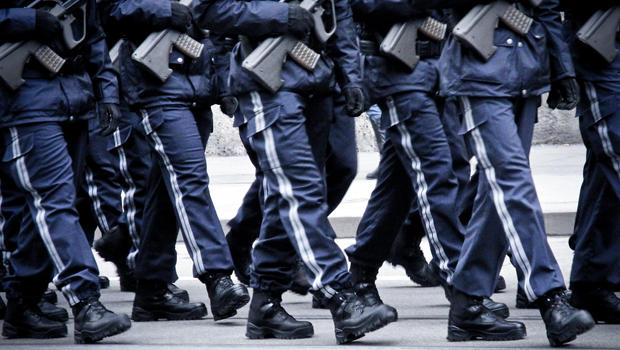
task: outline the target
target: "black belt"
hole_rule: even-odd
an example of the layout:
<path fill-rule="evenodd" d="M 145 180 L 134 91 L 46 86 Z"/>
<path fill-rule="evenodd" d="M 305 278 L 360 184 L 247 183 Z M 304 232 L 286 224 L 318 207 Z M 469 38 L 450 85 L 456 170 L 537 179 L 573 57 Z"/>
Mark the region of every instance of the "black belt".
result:
<path fill-rule="evenodd" d="M 441 43 L 439 42 L 428 40 L 416 40 L 416 53 L 421 59 L 432 58 L 436 58 L 440 56 L 441 52 Z M 360 50 L 362 54 L 367 55 L 371 55 L 378 56 L 382 55 L 379 46 L 375 41 L 371 40 L 360 40 Z"/>

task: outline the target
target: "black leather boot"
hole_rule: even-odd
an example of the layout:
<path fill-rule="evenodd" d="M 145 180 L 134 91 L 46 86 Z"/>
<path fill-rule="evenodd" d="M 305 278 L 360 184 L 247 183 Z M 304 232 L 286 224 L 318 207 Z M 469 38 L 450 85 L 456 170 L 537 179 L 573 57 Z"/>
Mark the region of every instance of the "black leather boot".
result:
<path fill-rule="evenodd" d="M 430 268 L 420 247 L 421 241 L 424 234 L 424 230 L 419 218 L 408 218 L 395 238 L 391 250 L 390 254 L 387 258 L 388 262 L 395 266 L 400 266 L 404 268 L 407 275 L 413 282 L 423 287 L 432 287 L 440 285 L 440 281 Z"/>
<path fill-rule="evenodd" d="M 69 317 L 68 316 L 68 312 L 64 308 L 56 306 L 48 301 L 44 298 L 41 298 L 37 305 L 43 316 L 47 317 L 48 319 L 60 322 L 67 322 Z"/>
<path fill-rule="evenodd" d="M 364 336 L 367 333 L 379 329 L 392 322 L 396 321 L 398 317 L 395 309 L 385 304 L 367 305 L 366 302 L 352 291 L 340 291 L 328 299 L 327 303 L 331 312 L 335 328 L 335 335 L 338 344 L 342 344 L 349 343 Z"/>
<path fill-rule="evenodd" d="M 517 287 L 516 300 L 516 308 L 521 309 L 538 309 L 538 306 L 536 302 L 530 302 L 525 294 L 525 293 L 521 287 Z"/>
<path fill-rule="evenodd" d="M 592 286 L 590 287 L 583 287 L 573 288 L 572 296 L 570 300 L 572 305 L 577 308 L 587 310 L 597 322 L 602 322 L 610 324 L 620 324 L 620 299 L 610 290 L 606 288 L 598 286 Z"/>
<path fill-rule="evenodd" d="M 311 286 L 306 276 L 306 270 L 302 261 L 298 261 L 297 268 L 296 272 L 289 290 L 297 294 L 302 295 L 307 295 L 309 290 Z"/>
<path fill-rule="evenodd" d="M 110 281 L 108 277 L 104 276 L 98 276 L 99 288 L 101 289 L 105 289 L 109 288 L 110 284 Z"/>
<path fill-rule="evenodd" d="M 122 333 L 128 330 L 131 326 L 131 322 L 129 318 L 126 314 L 116 314 L 105 308 L 97 298 L 92 297 L 78 303 L 73 308 L 74 322 L 74 339 L 77 344 L 92 343 L 96 342 L 104 338 Z"/>
<path fill-rule="evenodd" d="M 506 282 L 503 276 L 500 275 L 497 280 L 496 283 L 494 291 L 494 293 L 500 292 L 506 289 L 507 287 Z"/>
<path fill-rule="evenodd" d="M 363 300 L 365 304 L 371 306 L 383 304 L 375 284 L 378 269 L 366 267 L 356 264 L 352 264 L 350 269 L 354 286 L 353 291 L 354 289 L 355 294 Z M 397 313 L 394 308 L 394 313 Z"/>
<path fill-rule="evenodd" d="M 0 299 L 0 320 L 3 320 L 5 316 L 6 312 L 6 305 L 2 299 L 1 297 Z"/>
<path fill-rule="evenodd" d="M 504 319 L 509 317 L 509 309 L 507 305 L 503 303 L 493 301 L 491 298 L 483 298 L 483 306 L 496 315 L 497 317 L 504 318 Z"/>
<path fill-rule="evenodd" d="M 248 317 L 248 323 L 246 329 L 246 337 L 253 339 L 273 338 L 284 339 L 295 339 L 312 337 L 314 333 L 313 327 L 311 323 L 306 321 L 299 321 L 289 314 L 284 309 L 281 305 L 281 293 L 260 291 L 255 289 L 253 293 L 252 300 Z"/>
<path fill-rule="evenodd" d="M 168 283 L 167 286 L 168 291 L 185 302 L 189 302 L 189 296 L 188 291 L 180 288 L 174 284 L 172 283 Z"/>
<path fill-rule="evenodd" d="M 452 341 L 483 340 L 515 340 L 524 338 L 526 334 L 525 324 L 518 322 L 508 321 L 502 318 L 498 317 L 493 313 L 483 306 L 483 298 L 468 295 L 453 288 L 451 294 L 452 300 L 450 308 L 447 340 Z"/>
<path fill-rule="evenodd" d="M 595 323 L 592 317 L 587 311 L 575 308 L 569 303 L 569 299 L 566 295 L 565 290 L 556 289 L 548 292 L 544 295 L 538 298 L 537 301 L 541 315 L 546 326 L 548 340 L 552 346 L 559 346 L 576 339 L 577 335 L 584 333 L 592 328 Z"/>
<path fill-rule="evenodd" d="M 250 281 L 251 249 L 251 243 L 247 242 L 247 237 L 243 237 L 243 235 L 231 229 L 226 236 L 227 241 L 233 262 L 234 272 L 238 280 L 245 285 L 249 285 Z"/>
<path fill-rule="evenodd" d="M 243 284 L 234 284 L 229 275 L 225 273 L 208 273 L 204 276 L 200 276 L 200 280 L 206 284 L 207 290 L 210 300 L 211 310 L 215 321 L 228 318 L 236 315 L 238 309 L 242 307 L 248 303 L 250 299 L 247 289 Z"/>
<path fill-rule="evenodd" d="M 163 281 L 149 280 L 139 280 L 132 310 L 132 319 L 139 322 L 144 321 L 155 321 L 160 319 L 171 320 L 193 320 L 202 318 L 207 315 L 207 311 L 206 306 L 202 303 L 189 303 L 177 297 L 169 292 L 167 283 Z"/>
<path fill-rule="evenodd" d="M 128 268 L 121 268 L 117 267 L 117 273 L 119 277 L 120 290 L 124 292 L 136 292 L 137 286 L 137 280 L 134 275 L 132 270 Z"/>
<path fill-rule="evenodd" d="M 36 338 L 40 339 L 66 337 L 67 335 L 67 328 L 65 323 L 49 319 L 42 315 L 36 304 L 36 301 L 31 301 L 23 299 L 8 299 L 7 308 L 3 326 L 2 335 L 8 338 Z"/>
<path fill-rule="evenodd" d="M 122 268 L 126 267 L 126 259 L 131 247 L 132 242 L 128 232 L 120 227 L 116 226 L 106 233 L 99 239 L 94 242 L 93 247 L 104 260 L 109 261 L 115 264 L 117 268 L 121 267 Z"/>
<path fill-rule="evenodd" d="M 56 292 L 50 289 L 46 289 L 44 293 L 43 294 L 42 298 L 53 304 L 56 304 L 58 300 L 56 293 Z"/>

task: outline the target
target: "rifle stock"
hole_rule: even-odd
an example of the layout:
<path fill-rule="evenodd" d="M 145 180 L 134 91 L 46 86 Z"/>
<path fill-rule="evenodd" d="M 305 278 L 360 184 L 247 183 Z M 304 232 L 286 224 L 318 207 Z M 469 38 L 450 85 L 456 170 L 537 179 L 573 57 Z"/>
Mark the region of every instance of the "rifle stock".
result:
<path fill-rule="evenodd" d="M 579 30 L 576 37 L 583 43 L 587 45 L 593 49 L 610 64 L 618 56 L 618 51 L 615 46 L 616 37 L 620 24 L 620 6 L 616 6 L 605 10 L 600 10 L 594 13 L 590 18 Z"/>
<path fill-rule="evenodd" d="M 431 17 L 424 19 L 417 19 L 406 22 L 393 25 L 380 45 L 380 51 L 406 65 L 409 69 L 413 70 L 421 58 L 416 51 L 416 43 L 418 36 L 418 32 L 422 32 L 430 38 L 436 41 L 440 41 L 444 39 L 447 29 L 447 25 L 438 21 Z"/>
<path fill-rule="evenodd" d="M 264 87 L 272 93 L 277 92 L 285 82 L 281 79 L 282 67 L 288 55 L 306 70 L 313 71 L 321 56 L 297 39 L 289 35 L 285 35 L 280 37 L 268 38 L 261 42 L 242 62 L 242 67 Z M 314 31 L 316 38 L 323 43 L 327 41 L 335 33 L 336 27 L 335 6 L 333 0 L 329 1 L 331 5 L 332 23 L 331 30 L 327 31 L 323 19 L 323 15 L 325 11 L 319 0 L 305 0 L 299 5 L 311 13 L 315 22 Z"/>
<path fill-rule="evenodd" d="M 136 48 L 132 55 L 132 59 L 138 63 L 149 71 L 162 82 L 166 81 L 172 73 L 172 69 L 169 68 L 169 56 L 173 46 L 185 55 L 193 59 L 197 59 L 201 56 L 204 44 L 195 40 L 188 35 L 172 29 L 165 29 L 165 30 L 149 34 L 145 40 Z M 178 2 L 186 6 L 191 6 L 193 0 L 182 0 Z"/>
<path fill-rule="evenodd" d="M 0 45 L 0 79 L 12 90 L 16 90 L 26 82 L 22 77 L 23 70 L 26 63 L 31 56 L 35 57 L 37 61 L 53 75 L 57 74 L 62 68 L 66 61 L 49 47 L 35 40 L 13 43 L 7 43 Z M 71 50 L 81 43 L 86 38 L 86 3 L 82 3 L 78 0 L 71 0 L 60 4 L 56 4 L 49 10 L 50 14 L 58 18 L 61 24 L 63 33 L 63 40 L 67 48 Z M 72 26 L 76 19 L 73 10 L 79 9 L 83 18 L 82 25 L 82 36 L 76 39 L 74 37 Z M 32 8 L 43 2 L 39 0 L 35 0 L 26 7 Z"/>
<path fill-rule="evenodd" d="M 504 0 L 498 0 L 488 4 L 482 4 L 474 6 L 461 21 L 458 22 L 452 33 L 465 45 L 473 49 L 480 57 L 486 61 L 496 52 L 497 48 L 493 43 L 494 36 L 494 32 L 500 20 L 516 33 L 523 36 L 528 33 L 534 20 Z M 542 0 L 529 0 L 530 5 L 534 7 L 538 6 Z"/>

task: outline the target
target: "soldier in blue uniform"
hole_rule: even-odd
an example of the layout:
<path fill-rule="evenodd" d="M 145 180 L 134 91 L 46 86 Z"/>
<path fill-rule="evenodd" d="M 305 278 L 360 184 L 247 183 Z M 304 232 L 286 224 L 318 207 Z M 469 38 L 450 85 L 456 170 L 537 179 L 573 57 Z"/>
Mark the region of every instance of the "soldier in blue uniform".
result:
<path fill-rule="evenodd" d="M 415 19 L 425 20 L 431 14 L 413 6 L 408 2 L 379 1 L 354 1 L 352 6 L 360 27 L 361 46 L 364 60 L 366 85 L 372 103 L 377 103 L 382 111 L 382 128 L 386 130 L 386 139 L 382 149 L 377 182 L 357 231 L 355 244 L 345 250 L 351 261 L 351 270 L 357 291 L 376 303 L 381 303 L 375 284 L 378 269 L 389 256 L 397 234 L 409 216 L 409 226 L 418 224 L 418 228 L 424 230 L 429 240 L 434 260 L 442 279 L 449 284 L 457 264 L 463 235 L 463 228 L 459 220 L 457 204 L 458 184 L 453 169 L 450 147 L 442 123 L 435 99 L 438 80 L 436 60 L 441 50 L 441 42 L 421 35 L 416 45 L 420 60 L 413 69 L 381 52 L 379 47 L 381 43 L 375 38 L 383 38 L 394 24 Z"/>
<path fill-rule="evenodd" d="M 148 189 L 139 251 L 134 272 L 138 281 L 132 317 L 136 320 L 177 319 L 194 319 L 204 317 L 207 308 L 201 303 L 184 303 L 167 289 L 168 278 L 148 267 L 149 258 L 172 245 L 180 228 L 194 264 L 194 275 L 206 284 L 214 320 L 231 317 L 237 310 L 249 301 L 249 296 L 244 286 L 231 282 L 232 263 L 228 246 L 210 197 L 204 149 L 209 131 L 210 107 L 213 101 L 211 51 L 206 47 L 195 61 L 174 48 L 168 57 L 172 73 L 163 83 L 132 60 L 131 53 L 150 33 L 166 29 L 174 29 L 208 43 L 203 33 L 194 25 L 190 9 L 177 2 L 165 0 L 150 0 L 145 2 L 117 1 L 106 3 L 105 16 L 109 26 L 129 28 L 119 52 L 121 88 L 129 106 L 136 111 L 140 119 L 140 131 L 144 134 L 155 157 L 149 174 Z M 170 210 L 176 216 L 176 225 L 166 218 Z M 163 229 L 155 223 L 168 220 Z"/>
<path fill-rule="evenodd" d="M 331 236 L 331 228 L 327 219 L 326 191 L 320 169 L 321 160 L 316 160 L 308 135 L 316 135 L 327 142 L 327 117 L 332 115 L 328 109 L 335 86 L 334 71 L 335 63 L 346 100 L 346 110 L 351 116 L 362 112 L 363 95 L 360 87 L 359 54 L 349 6 L 346 1 L 335 1 L 337 28 L 333 38 L 328 41 L 329 57 L 325 47 L 318 43 L 314 35 L 308 35 L 314 26 L 311 14 L 296 4 L 271 1 L 251 1 L 221 0 L 217 1 L 199 1 L 194 8 L 202 25 L 225 35 L 246 35 L 252 50 L 263 38 L 291 34 L 322 55 L 313 71 L 308 71 L 289 59 L 283 65 L 282 77 L 284 84 L 275 94 L 269 92 L 240 67 L 244 55 L 241 42 L 233 50 L 230 68 L 229 89 L 239 99 L 239 109 L 235 123 L 239 128 L 251 160 L 263 176 L 261 203 L 263 216 L 259 238 L 253 249 L 253 267 L 250 284 L 254 288 L 246 335 L 251 338 L 275 337 L 282 338 L 296 338 L 312 336 L 313 330 L 311 323 L 297 321 L 281 307 L 281 294 L 289 287 L 297 256 L 302 259 L 307 269 L 314 293 L 324 299 L 330 307 L 339 343 L 349 342 L 396 319 L 396 311 L 385 305 L 367 305 L 350 290 L 350 279 L 344 256 Z M 318 136 L 317 131 L 326 136 Z"/>
<path fill-rule="evenodd" d="M 338 96 L 339 101 L 335 104 L 332 121 L 328 125 L 329 136 L 326 149 L 323 142 L 313 142 L 320 138 L 310 133 L 310 140 L 317 163 L 323 158 L 323 164 L 319 164 L 320 168 L 324 170 L 327 194 L 327 216 L 340 204 L 357 173 L 357 152 L 355 138 L 355 120 L 346 114 L 344 97 Z M 230 230 L 227 236 L 235 265 L 235 273 L 242 282 L 249 283 L 249 275 L 251 260 L 251 245 L 258 238 L 262 219 L 259 195 L 263 177 L 260 171 L 244 197 L 243 202 L 235 217 L 228 222 Z M 304 295 L 308 287 L 303 273 L 294 279 L 291 290 Z"/>
<path fill-rule="evenodd" d="M 94 0 L 77 3 L 86 10 L 77 12 L 74 16 L 85 16 L 86 28 L 78 28 L 86 35 L 81 44 L 70 50 L 62 40 L 60 22 L 45 9 L 25 8 L 27 1 L 6 1 L 0 9 L 0 42 L 31 40 L 37 40 L 48 45 L 67 60 L 59 74 L 52 76 L 34 60 L 27 62 L 23 72 L 24 84 L 13 90 L 3 84 L 0 88 L 0 128 L 2 144 L 2 177 L 13 182 L 24 203 L 17 248 L 10 254 L 8 275 L 4 278 L 8 301 L 8 308 L 3 327 L 3 335 L 7 337 L 37 337 L 42 338 L 66 336 L 66 324 L 43 317 L 36 305 L 51 278 L 64 295 L 72 308 L 75 319 L 75 339 L 77 343 L 97 341 L 105 337 L 123 332 L 131 326 L 127 315 L 117 315 L 106 309 L 99 301 L 98 270 L 74 207 L 84 153 L 88 120 L 95 116 L 94 103 L 98 103 L 98 114 L 102 135 L 113 131 L 114 120 L 118 119 L 118 84 L 111 68 L 107 50 L 96 14 Z"/>
<path fill-rule="evenodd" d="M 439 61 L 441 95 L 457 97 L 462 121 L 460 133 L 464 134 L 468 146 L 479 162 L 479 179 L 472 211 L 472 217 L 468 224 L 464 243 L 452 281 L 452 296 L 447 339 L 454 341 L 473 339 L 517 339 L 524 336 L 524 329 L 519 332 L 504 327 L 503 322 L 488 322 L 487 313 L 481 306 L 481 300 L 492 293 L 506 251 L 510 248 L 512 263 L 516 266 L 520 284 L 529 301 L 536 301 L 547 329 L 547 336 L 551 345 L 559 345 L 575 339 L 577 335 L 591 329 L 594 323 L 588 312 L 574 308 L 568 303 L 561 271 L 546 240 L 542 212 L 535 190 L 527 158 L 533 126 L 541 94 L 550 90 L 548 103 L 551 108 L 569 109 L 575 106 L 577 98 L 577 86 L 568 48 L 562 37 L 561 20 L 557 0 L 544 0 L 536 7 L 527 0 L 513 5 L 533 20 L 525 35 L 519 35 L 501 24 L 495 31 L 493 43 L 498 49 L 488 60 L 483 59 L 476 51 L 464 45 L 453 35 L 449 37 Z M 478 1 L 457 2 L 447 1 L 428 1 L 433 6 L 460 6 L 455 9 L 457 18 L 462 18 Z"/>
<path fill-rule="evenodd" d="M 567 21 L 565 27 L 571 46 L 581 93 L 581 98 L 577 108 L 581 132 L 587 152 L 574 232 L 570 239 L 570 245 L 575 251 L 570 277 L 571 301 L 574 306 L 588 310 L 596 321 L 616 324 L 620 323 L 620 301 L 613 292 L 620 288 L 620 221 L 618 217 L 620 205 L 620 111 L 618 107 L 620 100 L 620 55 L 611 58 L 611 62 L 605 59 L 590 47 L 578 40 L 576 34 L 583 24 L 597 11 L 604 11 L 618 5 L 617 1 L 597 1 L 589 3 L 561 0 Z M 616 50 L 620 47 L 620 35 L 617 31 L 613 41 L 605 43 Z"/>

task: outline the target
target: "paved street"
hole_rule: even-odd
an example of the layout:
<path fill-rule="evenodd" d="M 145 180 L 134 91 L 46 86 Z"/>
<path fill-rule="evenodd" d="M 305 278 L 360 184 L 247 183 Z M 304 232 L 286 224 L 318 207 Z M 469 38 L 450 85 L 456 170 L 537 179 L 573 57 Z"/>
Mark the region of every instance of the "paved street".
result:
<path fill-rule="evenodd" d="M 399 313 L 399 321 L 369 335 L 346 347 L 370 349 L 389 347 L 395 349 L 465 349 L 548 348 L 544 327 L 537 310 L 518 310 L 513 307 L 516 287 L 516 276 L 510 263 L 506 262 L 503 270 L 508 286 L 507 291 L 495 295 L 494 299 L 508 304 L 511 308 L 511 318 L 526 323 L 528 335 L 524 340 L 508 342 L 476 342 L 450 343 L 445 340 L 447 324 L 448 305 L 440 288 L 420 288 L 413 285 L 406 277 L 403 270 L 386 265 L 381 269 L 378 285 L 384 301 L 396 307 Z M 109 349 L 258 349 L 262 348 L 283 349 L 326 349 L 343 348 L 336 346 L 331 319 L 327 310 L 313 310 L 310 306 L 311 296 L 299 296 L 288 292 L 284 296 L 284 307 L 297 318 L 312 321 L 316 335 L 308 340 L 247 340 L 244 335 L 248 309 L 244 307 L 237 316 L 229 320 L 214 323 L 210 316 L 203 320 L 190 321 L 133 323 L 132 329 L 125 334 L 107 339 L 92 348 Z M 597 325 L 594 329 L 571 344 L 568 349 L 607 349 L 620 348 L 620 325 Z M 134 294 L 121 292 L 111 264 L 99 261 L 102 273 L 113 278 L 111 287 L 103 292 L 103 301 L 111 310 L 130 313 Z M 191 277 L 191 263 L 183 244 L 177 244 L 177 250 L 179 254 L 178 273 L 181 277 L 177 284 L 181 287 L 189 290 L 192 300 L 208 303 L 206 292 L 198 281 Z M 52 340 L 14 340 L 0 339 L 0 349 L 70 349 L 87 347 L 74 345 L 72 337 Z M 550 241 L 565 276 L 570 272 L 571 252 L 567 246 L 567 237 L 551 237 Z M 338 239 L 339 246 L 346 247 L 352 243 L 352 239 Z M 424 241 L 425 252 L 429 257 L 428 246 Z M 73 325 L 70 320 L 70 335 Z M 67 306 L 63 299 L 61 305 Z"/>
<path fill-rule="evenodd" d="M 509 262 L 505 262 L 503 272 L 509 286 L 505 292 L 495 295 L 494 299 L 508 304 L 511 308 L 512 319 L 523 321 L 527 327 L 528 336 L 525 340 L 509 342 L 479 342 L 449 343 L 446 339 L 448 305 L 440 288 L 420 288 L 413 285 L 401 269 L 386 265 L 381 269 L 378 284 L 383 300 L 398 309 L 399 321 L 364 337 L 348 347 L 370 349 L 388 347 L 396 349 L 465 349 L 548 348 L 544 327 L 537 310 L 515 310 L 516 274 Z M 311 310 L 311 297 L 285 293 L 284 305 L 290 313 L 300 319 L 312 321 L 316 335 L 311 339 L 289 341 L 281 340 L 249 340 L 244 337 L 248 308 L 244 307 L 236 317 L 215 324 L 210 316 L 204 320 L 190 321 L 134 323 L 131 330 L 125 334 L 104 340 L 97 348 L 112 349 L 243 349 L 274 348 L 285 349 L 336 348 L 333 326 L 328 310 Z M 533 176 L 545 215 L 548 233 L 561 235 L 550 236 L 549 240 L 566 277 L 569 273 L 572 254 L 567 245 L 568 234 L 572 229 L 574 213 L 576 209 L 585 150 L 582 145 L 568 146 L 538 146 L 533 148 L 531 159 Z M 213 200 L 223 224 L 234 215 L 253 177 L 254 171 L 246 157 L 209 157 L 208 162 Z M 377 153 L 359 153 L 359 174 L 342 204 L 330 217 L 339 235 L 338 242 L 343 249 L 352 243 L 356 225 L 374 186 L 374 181 L 366 180 L 365 175 L 376 167 L 378 160 Z M 589 348 L 593 349 L 620 348 L 620 326 L 598 325 L 567 348 L 574 349 Z M 111 277 L 112 283 L 110 289 L 105 290 L 102 299 L 109 308 L 115 311 L 130 313 L 134 294 L 120 292 L 113 265 L 98 260 L 102 274 Z M 203 286 L 192 277 L 191 262 L 183 243 L 177 243 L 179 286 L 189 290 L 192 300 L 209 303 Z M 74 345 L 72 336 L 64 339 L 46 340 L 8 340 L 0 338 L 0 349 L 60 349 L 85 347 Z M 425 254 L 429 258 L 428 244 L 424 241 Z M 70 320 L 69 327 L 71 336 L 73 324 Z M 61 305 L 67 307 L 63 298 Z"/>

